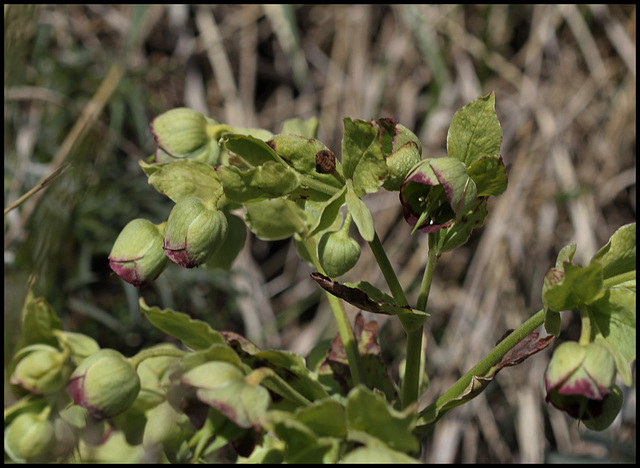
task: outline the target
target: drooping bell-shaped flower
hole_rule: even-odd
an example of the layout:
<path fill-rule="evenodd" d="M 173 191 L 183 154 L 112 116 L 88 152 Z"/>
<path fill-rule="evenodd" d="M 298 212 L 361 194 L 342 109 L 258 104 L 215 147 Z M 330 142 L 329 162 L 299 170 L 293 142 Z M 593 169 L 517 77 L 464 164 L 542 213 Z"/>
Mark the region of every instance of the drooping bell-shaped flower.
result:
<path fill-rule="evenodd" d="M 416 230 L 427 233 L 432 233 L 451 226 L 459 217 L 465 214 L 476 205 L 477 191 L 475 183 L 467 174 L 466 169 L 463 163 L 453 158 L 435 158 L 422 160 L 410 172 L 400 190 L 400 200 L 403 206 L 405 220 Z"/>
<path fill-rule="evenodd" d="M 565 342 L 556 348 L 545 374 L 546 401 L 575 418 L 581 420 L 589 427 L 597 429 L 607 427 L 619 412 L 618 401 L 621 405 L 621 395 L 618 388 L 614 384 L 616 369 L 614 358 L 610 351 L 603 344 L 592 342 L 586 345 L 582 345 L 576 342 Z"/>

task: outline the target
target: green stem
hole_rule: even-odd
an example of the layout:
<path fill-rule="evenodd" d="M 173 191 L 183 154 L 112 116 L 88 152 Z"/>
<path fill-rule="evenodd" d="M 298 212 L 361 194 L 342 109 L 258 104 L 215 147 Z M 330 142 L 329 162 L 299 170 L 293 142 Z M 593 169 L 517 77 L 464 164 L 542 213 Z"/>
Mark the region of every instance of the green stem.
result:
<path fill-rule="evenodd" d="M 422 340 L 423 331 L 421 327 L 416 330 L 408 326 L 404 317 L 398 316 L 407 334 L 405 371 L 402 386 L 402 403 L 403 409 L 418 399 L 421 370 Z M 375 234 L 374 238 L 369 244 L 391 292 L 398 305 L 403 306 L 409 305 L 407 299 L 377 234 Z M 419 299 L 419 309 L 424 310 L 428 296 L 431 280 L 435 266 L 435 259 L 429 260 L 423 281 L 423 285 Z"/>
<path fill-rule="evenodd" d="M 518 328 L 497 344 L 488 354 L 457 381 L 434 402 L 427 407 L 419 414 L 419 418 L 429 423 L 433 423 L 437 417 L 442 406 L 458 397 L 466 390 L 474 376 L 484 376 L 488 374 L 492 367 L 500 361 L 504 355 L 544 323 L 544 319 L 545 315 L 544 310 L 540 310 Z"/>
<path fill-rule="evenodd" d="M 420 380 L 422 372 L 421 358 L 422 354 L 423 326 L 418 329 L 408 332 L 407 338 L 405 372 L 405 375 L 402 388 L 403 392 L 402 402 L 404 407 L 416 401 L 417 401 L 420 387 Z M 427 264 L 425 268 L 418 298 L 417 309 L 422 311 L 426 311 L 430 289 L 436 265 L 440 255 L 433 249 L 429 249 L 428 253 Z"/>
<path fill-rule="evenodd" d="M 309 406 L 311 402 L 285 382 L 274 370 L 266 367 L 261 367 L 253 371 L 244 378 L 249 383 L 255 385 L 262 383 L 264 387 L 269 389 L 280 395 L 290 401 L 299 406 Z"/>
<path fill-rule="evenodd" d="M 355 386 L 365 382 L 364 373 L 356 340 L 345 310 L 340 300 L 328 292 L 325 292 L 338 327 L 339 334 L 344 346 L 354 387 Z M 315 244 L 312 239 L 306 239 L 304 245 L 308 254 L 318 272 L 324 275 L 325 273 L 317 257 L 315 249 Z"/>

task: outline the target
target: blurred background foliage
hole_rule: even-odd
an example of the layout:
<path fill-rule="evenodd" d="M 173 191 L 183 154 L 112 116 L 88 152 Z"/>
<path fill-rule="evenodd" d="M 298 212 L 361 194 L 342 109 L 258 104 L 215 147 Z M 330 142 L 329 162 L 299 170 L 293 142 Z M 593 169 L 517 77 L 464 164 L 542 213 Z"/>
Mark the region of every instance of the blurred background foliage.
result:
<path fill-rule="evenodd" d="M 172 203 L 152 189 L 137 163 L 155 149 L 147 126 L 153 117 L 173 107 L 188 106 L 234 126 L 260 126 L 276 133 L 283 119 L 294 116 L 320 118 L 319 139 L 339 153 L 343 118 L 393 117 L 415 132 L 423 141 L 424 157 L 445 156 L 446 133 L 455 109 L 493 90 L 504 135 L 502 151 L 509 175 L 509 190 L 491 204 L 487 222 L 464 247 L 442 257 L 431 294 L 425 349 L 430 384 L 423 403 L 427 404 L 488 351 L 505 330 L 515 327 L 539 308 L 542 277 L 564 244 L 578 242 L 577 261 L 585 263 L 619 226 L 636 220 L 636 5 L 146 5 L 53 5 L 4 5 L 4 191 L 5 209 L 58 168 L 68 168 L 44 189 L 4 215 L 5 360 L 10 354 L 18 335 L 20 311 L 28 286 L 52 304 L 68 330 L 83 332 L 128 355 L 165 338 L 142 319 L 136 305 L 140 294 L 150 304 L 182 310 L 221 329 L 241 332 L 261 346 L 275 346 L 303 353 L 335 334 L 331 316 L 289 241 L 266 243 L 251 237 L 231 271 L 184 270 L 172 265 L 153 286 L 139 292 L 109 272 L 107 256 L 119 231 L 130 220 L 141 216 L 158 223 L 167 217 Z M 590 460 L 635 461 L 635 386 L 627 392 L 624 411 L 613 426 L 603 433 L 589 433 L 545 405 L 542 380 L 548 352 L 502 374 L 486 393 L 444 419 L 424 443 L 423 462 L 560 462 Z M 426 236 L 410 235 L 395 193 L 381 192 L 366 199 L 393 264 L 414 301 L 426 256 Z M 398 374 L 403 352 L 403 334 L 397 322 L 380 320 L 382 346 L 392 374 Z M 385 287 L 367 249 L 347 281 L 364 280 Z"/>

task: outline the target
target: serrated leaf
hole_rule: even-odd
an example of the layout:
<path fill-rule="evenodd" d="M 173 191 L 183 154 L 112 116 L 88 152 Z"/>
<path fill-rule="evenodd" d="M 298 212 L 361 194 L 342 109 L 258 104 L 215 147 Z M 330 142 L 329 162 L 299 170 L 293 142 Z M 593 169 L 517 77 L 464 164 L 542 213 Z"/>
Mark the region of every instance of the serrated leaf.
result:
<path fill-rule="evenodd" d="M 301 184 L 296 172 L 288 166 L 279 162 L 269 161 L 246 170 L 242 170 L 234 166 L 219 166 L 218 173 L 226 197 L 233 201 L 241 203 L 250 203 L 283 196 L 292 192 Z"/>
<path fill-rule="evenodd" d="M 502 141 L 502 130 L 495 111 L 495 96 L 493 92 L 468 104 L 455 113 L 447 137 L 447 150 L 449 157 L 455 158 L 464 163 L 468 168 L 482 156 L 491 156 L 499 154 Z"/>
<path fill-rule="evenodd" d="M 467 170 L 468 175 L 472 178 L 476 185 L 478 197 L 491 196 L 497 196 L 503 193 L 507 189 L 508 180 L 505 166 L 501 156 L 484 156 L 475 161 Z"/>
<path fill-rule="evenodd" d="M 606 289 L 602 296 L 588 305 L 588 309 L 592 325 L 592 340 L 599 338 L 606 342 L 615 359 L 617 369 L 626 385 L 630 386 L 632 382 L 630 364 L 636 357 L 636 293 L 628 289 L 620 288 Z"/>
<path fill-rule="evenodd" d="M 188 197 L 198 197 L 204 199 L 210 199 L 221 186 L 215 169 L 209 165 L 195 160 L 186 159 L 184 160 L 177 160 L 173 162 L 160 165 L 148 176 L 148 181 L 158 192 L 168 196 L 172 201 L 177 202 Z"/>
<path fill-rule="evenodd" d="M 354 121 L 348 118 L 344 118 L 344 136 L 342 142 L 342 160 L 344 177 L 353 181 L 353 187 L 357 196 L 360 197 L 367 193 L 377 192 L 387 174 L 387 167 L 378 136 L 378 129 L 369 122 L 358 120 Z"/>
<path fill-rule="evenodd" d="M 370 242 L 375 238 L 375 228 L 373 218 L 370 211 L 366 205 L 357 195 L 355 191 L 348 182 L 345 198 L 346 203 L 350 214 L 357 227 L 360 234 L 365 241 Z"/>
<path fill-rule="evenodd" d="M 141 313 L 157 328 L 165 333 L 178 339 L 186 346 L 195 350 L 203 350 L 209 348 L 212 344 L 225 342 L 223 336 L 219 333 L 211 328 L 208 324 L 202 321 L 194 319 L 183 313 L 174 311 L 170 309 L 161 309 L 157 307 L 149 307 L 142 296 L 139 300 L 139 305 Z"/>
<path fill-rule="evenodd" d="M 586 267 L 579 267 L 569 263 L 564 263 L 564 277 L 551 286 L 547 288 L 543 298 L 545 305 L 555 311 L 561 311 L 575 309 L 581 304 L 589 304 L 602 294 L 603 279 L 602 278 L 602 266 L 597 263 L 593 263 Z"/>

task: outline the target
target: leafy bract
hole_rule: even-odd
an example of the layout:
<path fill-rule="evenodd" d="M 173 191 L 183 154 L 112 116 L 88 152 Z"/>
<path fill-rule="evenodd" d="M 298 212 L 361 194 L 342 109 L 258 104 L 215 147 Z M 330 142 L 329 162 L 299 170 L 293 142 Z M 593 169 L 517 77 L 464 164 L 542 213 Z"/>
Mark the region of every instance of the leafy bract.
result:
<path fill-rule="evenodd" d="M 368 193 L 376 192 L 382 184 L 387 173 L 386 163 L 378 136 L 378 129 L 370 122 L 344 118 L 344 134 L 342 142 L 342 160 L 344 177 L 353 181 L 353 187 L 357 196 L 360 197 Z"/>
<path fill-rule="evenodd" d="M 502 130 L 495 111 L 495 96 L 493 92 L 466 105 L 455 113 L 447 137 L 447 148 L 448 156 L 457 159 L 465 164 L 468 169 L 478 160 L 485 156 L 495 156 L 499 154 L 502 141 Z"/>
<path fill-rule="evenodd" d="M 140 165 L 148 176 L 148 181 L 158 192 L 168 196 L 172 201 L 177 202 L 188 197 L 196 197 L 209 200 L 221 186 L 218 176 L 214 168 L 208 164 L 196 160 L 186 159 L 181 159 L 170 162 L 150 165 L 141 161 Z"/>
<path fill-rule="evenodd" d="M 288 238 L 294 234 L 303 231 L 305 226 L 304 221 L 306 217 L 305 211 L 298 207 L 295 203 L 283 198 L 276 198 L 246 205 L 246 210 L 245 221 L 253 233 L 259 238 L 265 240 L 276 240 Z"/>
<path fill-rule="evenodd" d="M 632 223 L 621 227 L 613 234 L 607 244 L 600 249 L 594 256 L 591 261 L 599 263 L 603 266 L 603 279 L 608 285 L 613 286 L 626 287 L 635 290 L 636 262 L 636 224 Z"/>

